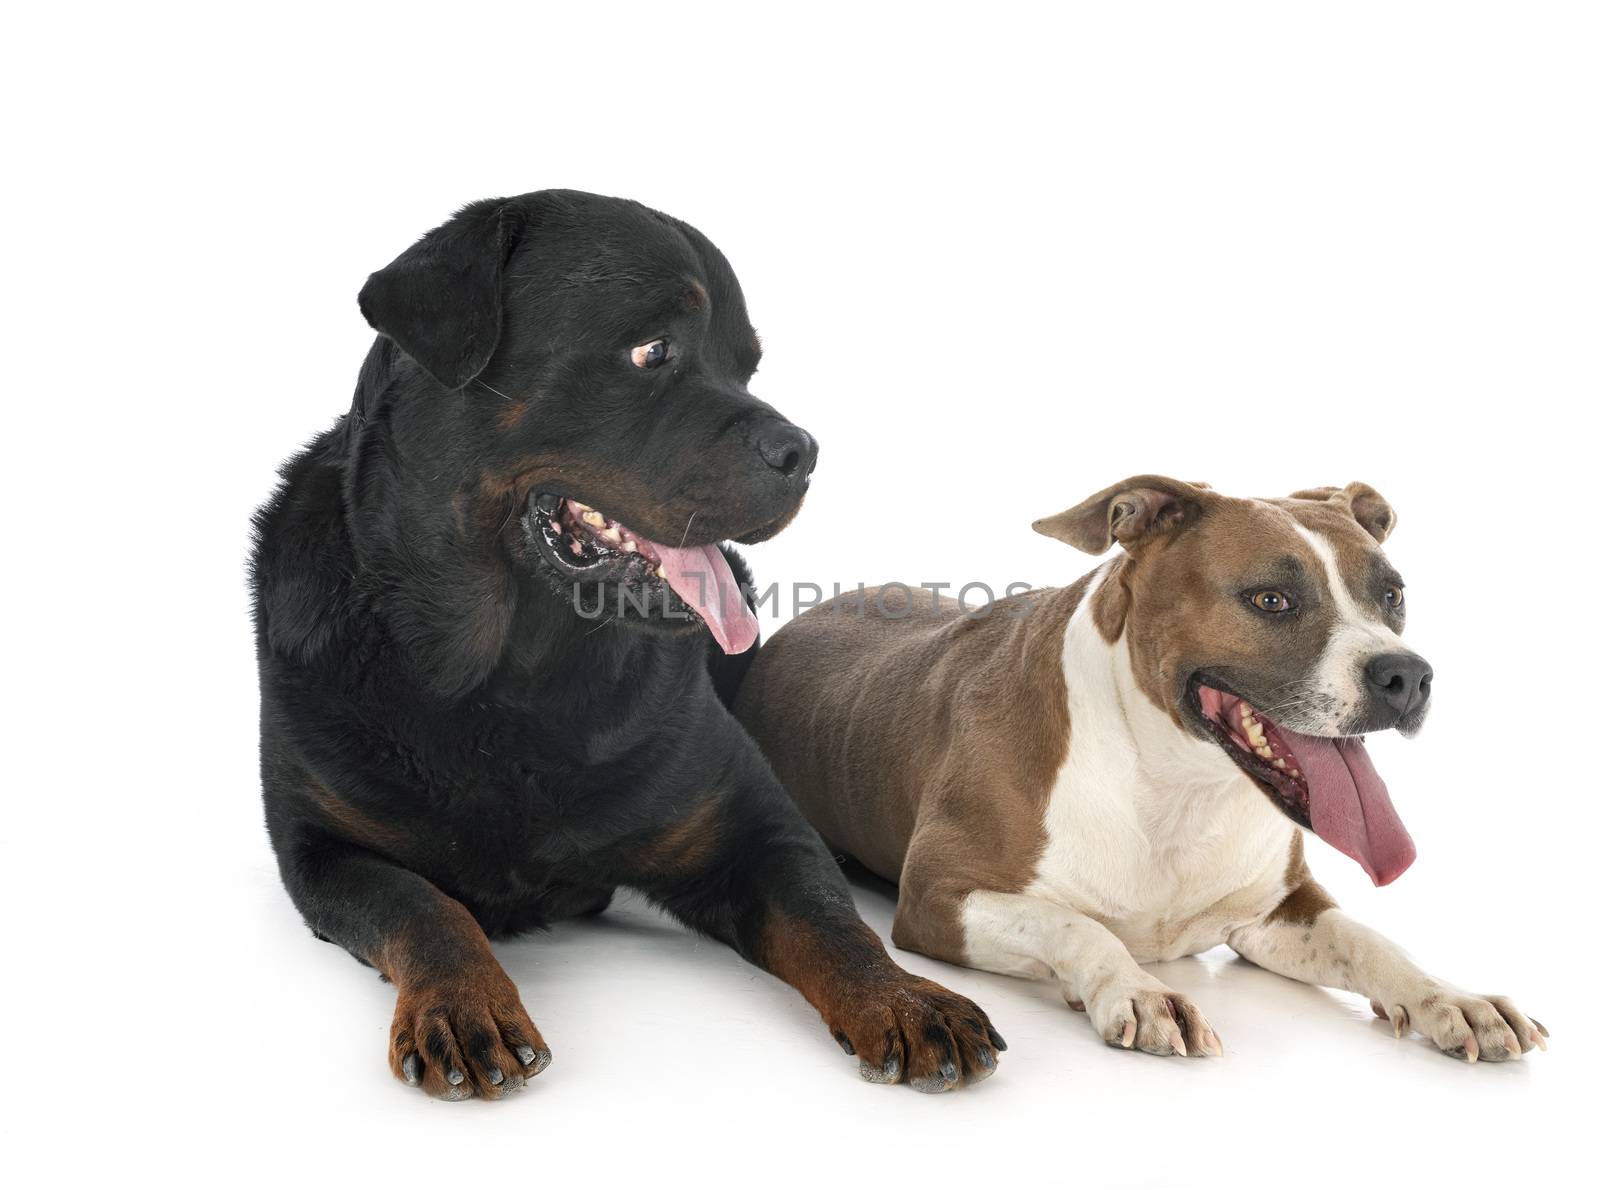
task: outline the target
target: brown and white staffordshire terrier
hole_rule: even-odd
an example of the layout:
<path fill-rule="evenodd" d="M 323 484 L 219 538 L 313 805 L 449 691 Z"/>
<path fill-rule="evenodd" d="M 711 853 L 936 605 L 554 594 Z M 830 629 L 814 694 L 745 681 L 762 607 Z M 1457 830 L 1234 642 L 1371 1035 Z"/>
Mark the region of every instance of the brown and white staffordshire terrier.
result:
<path fill-rule="evenodd" d="M 1311 829 L 1385 885 L 1407 869 L 1416 852 L 1360 739 L 1367 732 L 1416 732 L 1427 710 L 1432 669 L 1399 639 L 1406 613 L 1403 583 L 1379 547 L 1397 520 L 1388 503 L 1367 484 L 1317 489 L 1274 500 L 1232 499 L 1202 486 L 1151 475 L 1129 478 L 1033 528 L 1096 555 L 1119 543 L 1125 551 L 1068 587 L 1033 591 L 966 614 L 950 599 L 898 587 L 839 597 L 792 621 L 758 654 L 735 709 L 823 838 L 899 886 L 893 941 L 933 957 L 1001 973 L 1054 978 L 1109 1045 L 1161 1054 L 1220 1055 L 1220 1039 L 1197 1007 L 1139 967 L 1226 944 L 1259 966 L 1297 980 L 1361 993 L 1401 1033 L 1415 1027 L 1448 1054 L 1470 1061 L 1515 1059 L 1549 1035 L 1503 997 L 1471 995 L 1422 971 L 1393 943 L 1344 915 L 1306 869 L 1299 826 Z"/>

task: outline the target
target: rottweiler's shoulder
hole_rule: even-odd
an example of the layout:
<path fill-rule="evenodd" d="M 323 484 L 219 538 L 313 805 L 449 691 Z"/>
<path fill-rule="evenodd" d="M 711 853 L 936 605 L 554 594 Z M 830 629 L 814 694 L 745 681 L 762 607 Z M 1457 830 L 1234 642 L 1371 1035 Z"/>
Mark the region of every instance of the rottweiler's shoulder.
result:
<path fill-rule="evenodd" d="M 250 572 L 257 637 L 274 653 L 302 663 L 311 660 L 328 647 L 355 598 L 354 558 L 345 511 L 345 431 L 343 418 L 283 464 L 277 489 L 254 514 Z"/>

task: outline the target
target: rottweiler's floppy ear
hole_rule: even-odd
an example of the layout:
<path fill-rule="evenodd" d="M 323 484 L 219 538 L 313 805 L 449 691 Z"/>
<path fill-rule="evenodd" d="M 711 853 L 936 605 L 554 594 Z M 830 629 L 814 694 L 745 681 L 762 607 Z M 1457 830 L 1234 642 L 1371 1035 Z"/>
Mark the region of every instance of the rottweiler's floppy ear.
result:
<path fill-rule="evenodd" d="M 1197 517 L 1209 491 L 1206 485 L 1187 483 L 1163 476 L 1145 475 L 1130 478 L 1103 490 L 1070 510 L 1033 522 L 1033 529 L 1091 554 L 1102 554 L 1115 542 L 1129 548 L 1160 533 L 1172 531 Z"/>
<path fill-rule="evenodd" d="M 358 298 L 361 311 L 373 329 L 390 339 L 446 389 L 459 390 L 482 371 L 492 356 L 501 331 L 501 282 L 504 265 L 521 232 L 522 212 L 512 199 L 489 199 L 469 204 L 447 222 L 429 232 L 386 267 L 370 275 Z"/>
<path fill-rule="evenodd" d="M 1377 542 L 1382 543 L 1393 531 L 1397 523 L 1397 515 L 1386 499 L 1368 484 L 1357 481 L 1349 484 L 1343 488 L 1325 487 L 1291 493 L 1291 499 L 1325 501 L 1345 508 L 1352 516 Z"/>

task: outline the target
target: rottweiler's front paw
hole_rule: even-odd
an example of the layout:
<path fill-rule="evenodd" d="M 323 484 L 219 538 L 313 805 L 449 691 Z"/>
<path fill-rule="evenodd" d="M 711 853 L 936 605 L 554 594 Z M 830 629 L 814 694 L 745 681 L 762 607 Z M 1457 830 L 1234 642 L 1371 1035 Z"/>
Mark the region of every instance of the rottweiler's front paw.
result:
<path fill-rule="evenodd" d="M 928 980 L 902 973 L 900 978 L 866 986 L 845 997 L 825 1022 L 844 1051 L 859 1058 L 861 1076 L 869 1082 L 886 1083 L 906 1082 L 916 1090 L 930 1093 L 948 1091 L 964 1083 L 975 1083 L 991 1075 L 1006 1044 L 981 1008 L 972 1002 Z"/>
<path fill-rule="evenodd" d="M 410 1086 L 419 1086 L 432 1096 L 454 1101 L 478 1095 L 494 1099 L 519 1088 L 549 1065 L 551 1053 L 523 1007 L 514 983 L 496 966 L 429 983 L 401 988 L 391 1031 L 390 1064 L 395 1075 Z"/>

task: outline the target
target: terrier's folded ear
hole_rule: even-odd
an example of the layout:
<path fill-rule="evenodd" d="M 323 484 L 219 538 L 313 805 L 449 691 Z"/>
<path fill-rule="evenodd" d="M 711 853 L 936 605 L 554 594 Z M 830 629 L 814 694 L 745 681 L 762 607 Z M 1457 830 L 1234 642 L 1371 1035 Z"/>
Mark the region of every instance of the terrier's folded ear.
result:
<path fill-rule="evenodd" d="M 1107 488 L 1067 511 L 1035 521 L 1032 526 L 1036 532 L 1055 538 L 1090 554 L 1103 554 L 1115 542 L 1130 550 L 1154 539 L 1177 532 L 1199 518 L 1207 501 L 1215 498 L 1204 483 L 1189 483 L 1158 475 L 1135 476 Z"/>
<path fill-rule="evenodd" d="M 1290 499 L 1324 501 L 1343 508 L 1378 542 L 1382 544 L 1393 531 L 1397 523 L 1397 514 L 1384 497 L 1368 484 L 1357 481 L 1340 488 L 1330 486 L 1299 491 L 1291 494 Z"/>

